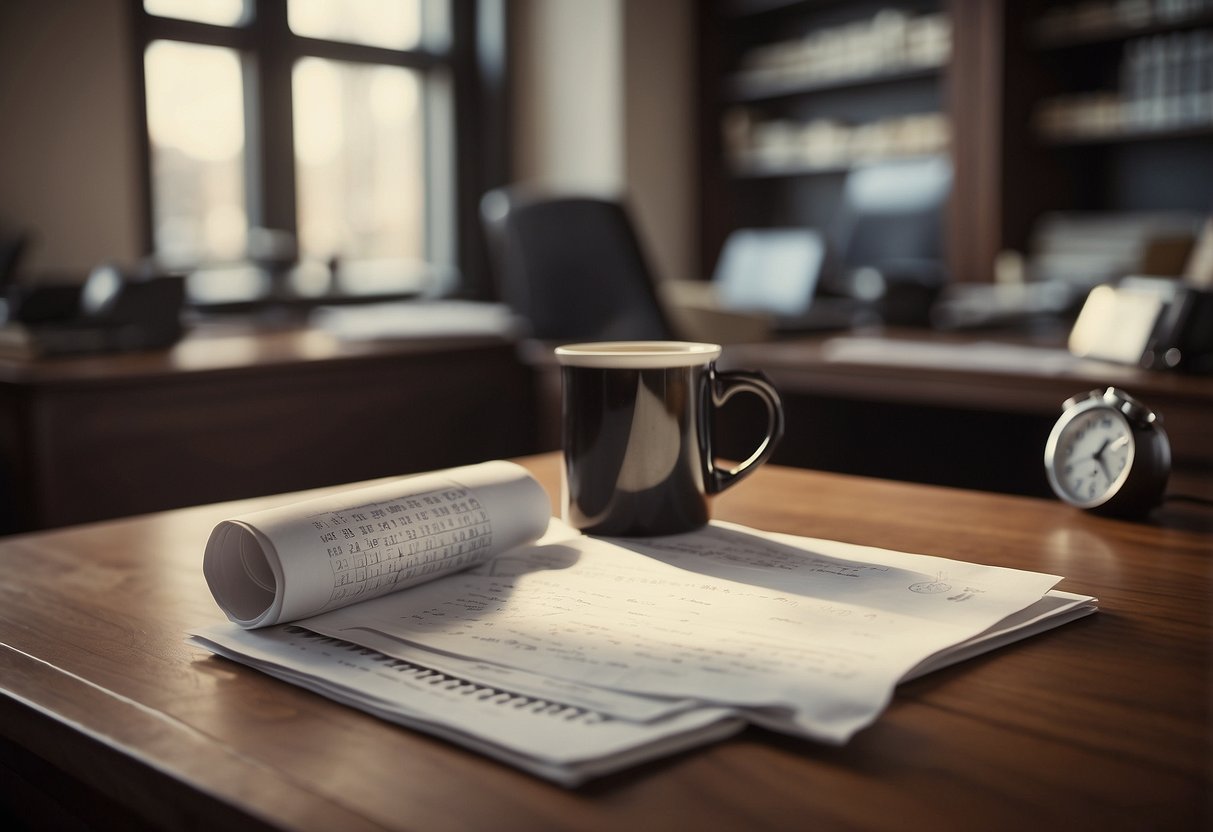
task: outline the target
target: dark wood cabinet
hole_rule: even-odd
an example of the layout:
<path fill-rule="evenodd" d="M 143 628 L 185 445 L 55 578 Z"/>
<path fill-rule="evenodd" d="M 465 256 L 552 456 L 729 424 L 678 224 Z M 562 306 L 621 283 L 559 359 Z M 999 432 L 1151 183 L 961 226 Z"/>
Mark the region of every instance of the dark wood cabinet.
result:
<path fill-rule="evenodd" d="M 343 341 L 319 330 L 264 332 L 196 332 L 170 351 L 40 360 L 0 359 L 0 533 L 52 527 L 178 507 L 409 473 L 527 453 L 535 449 L 532 374 L 519 362 L 512 340 L 488 336 L 402 339 L 382 342 Z"/>

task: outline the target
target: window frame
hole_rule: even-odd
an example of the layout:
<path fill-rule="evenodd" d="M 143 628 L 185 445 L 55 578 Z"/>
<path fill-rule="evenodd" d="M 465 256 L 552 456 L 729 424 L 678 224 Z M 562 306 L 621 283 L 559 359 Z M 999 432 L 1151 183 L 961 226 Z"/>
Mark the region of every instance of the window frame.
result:
<path fill-rule="evenodd" d="M 427 254 L 433 252 L 436 228 L 445 223 L 449 232 L 448 252 L 461 276 L 456 296 L 490 300 L 493 294 L 478 212 L 479 195 L 509 182 L 509 130 L 506 122 L 508 17 L 506 0 L 449 0 L 449 42 L 440 50 L 423 44 L 407 51 L 296 35 L 289 27 L 286 0 L 249 0 L 249 22 L 235 27 L 155 16 L 145 11 L 142 0 L 129 0 L 131 19 L 141 201 L 141 246 L 147 257 L 155 255 L 152 156 L 147 116 L 145 53 L 152 41 L 167 40 L 228 48 L 238 52 L 244 66 L 245 148 L 245 189 L 249 228 L 260 226 L 297 234 L 297 201 L 294 141 L 292 72 L 295 62 L 307 56 L 359 64 L 393 66 L 447 76 L 450 92 L 452 193 L 446 198 L 434 198 L 434 181 L 426 182 Z M 446 218 L 436 218 L 434 211 L 445 203 Z M 428 126 L 427 155 L 432 151 L 432 126 Z"/>

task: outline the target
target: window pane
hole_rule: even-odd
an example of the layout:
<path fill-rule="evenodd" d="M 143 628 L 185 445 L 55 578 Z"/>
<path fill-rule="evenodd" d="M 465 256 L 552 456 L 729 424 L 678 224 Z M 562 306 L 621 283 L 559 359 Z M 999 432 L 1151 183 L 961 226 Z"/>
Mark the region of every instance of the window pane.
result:
<path fill-rule="evenodd" d="M 153 15 L 220 25 L 235 26 L 245 22 L 247 15 L 247 0 L 144 0 L 144 10 Z"/>
<path fill-rule="evenodd" d="M 156 252 L 164 261 L 176 265 L 239 258 L 245 253 L 247 237 L 244 178 L 244 127 L 241 64 L 234 50 L 159 40 L 149 46 L 145 54 L 147 113 L 152 156 L 153 220 Z"/>
<path fill-rule="evenodd" d="M 398 49 L 413 49 L 420 44 L 422 36 L 422 0 L 289 0 L 288 19 L 291 30 L 301 36 Z"/>
<path fill-rule="evenodd" d="M 425 185 L 422 83 L 417 72 L 397 67 L 359 65 L 307 57 L 296 64 L 293 79 L 299 242 L 302 255 L 323 259 L 336 256 L 346 260 L 423 260 L 425 256 Z"/>

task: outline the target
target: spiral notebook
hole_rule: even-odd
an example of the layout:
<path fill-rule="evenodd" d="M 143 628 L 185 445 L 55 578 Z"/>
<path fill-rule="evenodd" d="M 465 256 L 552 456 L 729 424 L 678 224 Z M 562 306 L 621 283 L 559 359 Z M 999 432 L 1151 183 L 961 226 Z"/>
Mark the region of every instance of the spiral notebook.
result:
<path fill-rule="evenodd" d="M 731 735 L 748 722 L 796 736 L 840 745 L 879 717 L 899 682 L 1094 612 L 1095 598 L 1057 591 L 1058 576 L 767 532 L 719 522 L 686 534 L 650 539 L 587 538 L 548 516 L 547 496 L 523 469 L 503 462 L 434 474 L 225 521 L 215 528 L 204 559 L 208 583 L 232 624 L 197 629 L 191 640 L 205 649 L 385 719 L 450 740 L 565 786 Z"/>
<path fill-rule="evenodd" d="M 589 779 L 729 736 L 745 727 L 745 720 L 720 707 L 687 707 L 687 703 L 666 702 L 604 691 L 591 691 L 589 699 L 602 698 L 599 708 L 591 707 L 571 684 L 558 699 L 519 692 L 501 684 L 478 681 L 475 671 L 462 676 L 395 658 L 348 641 L 322 636 L 298 627 L 289 625 L 254 631 L 223 628 L 197 633 L 191 641 L 220 655 L 394 723 L 437 736 L 561 785 L 575 786 Z"/>

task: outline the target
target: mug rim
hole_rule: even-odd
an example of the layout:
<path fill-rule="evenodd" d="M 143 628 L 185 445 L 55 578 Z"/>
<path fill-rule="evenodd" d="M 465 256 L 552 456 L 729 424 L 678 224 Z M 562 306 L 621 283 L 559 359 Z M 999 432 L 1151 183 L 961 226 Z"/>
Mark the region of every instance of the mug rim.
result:
<path fill-rule="evenodd" d="M 616 368 L 658 368 L 696 366 L 710 363 L 721 356 L 722 346 L 710 343 L 679 341 L 613 341 L 609 342 L 586 342 L 563 345 L 556 348 L 555 353 L 558 362 L 565 366 Z"/>

